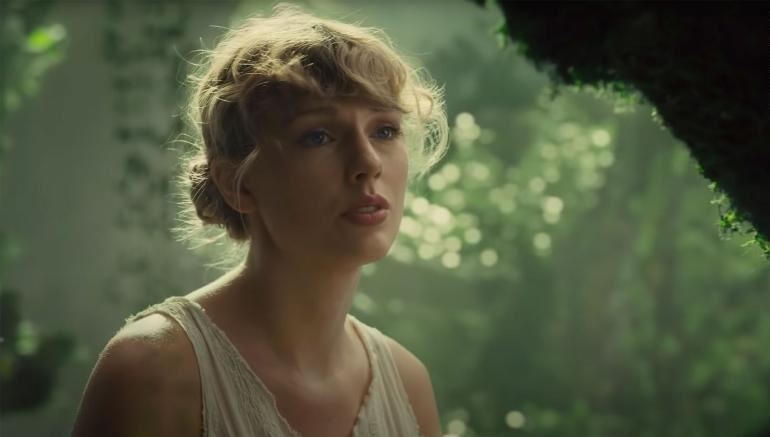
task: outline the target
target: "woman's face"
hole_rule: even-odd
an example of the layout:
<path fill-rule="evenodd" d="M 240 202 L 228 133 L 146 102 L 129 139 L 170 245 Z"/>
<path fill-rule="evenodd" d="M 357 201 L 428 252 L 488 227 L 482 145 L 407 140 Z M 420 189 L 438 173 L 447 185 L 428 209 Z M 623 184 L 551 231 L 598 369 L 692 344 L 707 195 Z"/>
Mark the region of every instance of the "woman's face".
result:
<path fill-rule="evenodd" d="M 351 97 L 329 99 L 305 98 L 293 102 L 286 117 L 276 124 L 274 136 L 280 144 L 262 147 L 256 162 L 242 181 L 254 197 L 256 208 L 254 214 L 249 214 L 255 241 L 261 252 L 266 254 L 270 251 L 303 263 L 361 265 L 380 259 L 387 254 L 396 236 L 402 215 L 408 170 L 407 148 L 401 130 L 401 111 L 383 108 L 370 101 Z M 378 203 L 376 212 L 357 211 L 363 204 Z M 386 206 L 375 200 L 379 195 L 386 202 Z"/>

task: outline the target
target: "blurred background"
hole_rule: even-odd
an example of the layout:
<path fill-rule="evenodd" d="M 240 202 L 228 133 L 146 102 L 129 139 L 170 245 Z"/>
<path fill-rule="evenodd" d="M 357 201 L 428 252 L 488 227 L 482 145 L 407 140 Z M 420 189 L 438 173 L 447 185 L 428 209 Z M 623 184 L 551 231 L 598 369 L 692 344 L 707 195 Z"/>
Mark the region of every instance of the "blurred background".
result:
<path fill-rule="evenodd" d="M 410 188 L 402 231 L 387 260 L 366 267 L 352 313 L 402 342 L 422 359 L 431 372 L 445 434 L 456 436 L 745 436 L 770 421 L 770 263 L 744 238 L 719 235 L 719 199 L 700 175 L 686 148 L 662 128 L 653 108 L 595 90 L 556 89 L 495 32 L 503 18 L 493 4 L 483 8 L 468 0 L 369 2 L 317 1 L 293 2 L 321 15 L 383 28 L 406 57 L 421 65 L 445 88 L 452 135 L 450 153 L 426 178 Z M 185 92 L 182 86 L 198 48 L 213 48 L 219 34 L 245 15 L 269 12 L 274 2 L 181 0 L 4 0 L 0 6 L 0 84 L 3 98 L 0 115 L 0 382 L 0 433 L 4 436 L 59 436 L 69 434 L 84 386 L 100 350 L 129 315 L 168 296 L 185 294 L 222 273 L 204 266 L 222 255 L 211 250 L 191 251 L 175 241 L 169 230 L 176 216 L 171 181 L 182 144 L 171 141 L 180 133 Z"/>

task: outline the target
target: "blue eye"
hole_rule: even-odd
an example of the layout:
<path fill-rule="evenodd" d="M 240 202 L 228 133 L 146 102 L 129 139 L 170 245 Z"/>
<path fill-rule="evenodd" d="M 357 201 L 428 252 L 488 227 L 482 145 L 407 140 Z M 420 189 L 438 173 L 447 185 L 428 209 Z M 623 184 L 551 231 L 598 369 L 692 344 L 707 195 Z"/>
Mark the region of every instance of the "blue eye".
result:
<path fill-rule="evenodd" d="M 311 146 L 319 146 L 327 143 L 332 140 L 328 133 L 323 130 L 320 129 L 311 131 L 303 136 L 301 140 L 302 143 Z"/>
<path fill-rule="evenodd" d="M 376 134 L 378 138 L 383 139 L 393 139 L 400 134 L 400 129 L 396 127 L 390 126 L 383 126 L 377 130 Z"/>

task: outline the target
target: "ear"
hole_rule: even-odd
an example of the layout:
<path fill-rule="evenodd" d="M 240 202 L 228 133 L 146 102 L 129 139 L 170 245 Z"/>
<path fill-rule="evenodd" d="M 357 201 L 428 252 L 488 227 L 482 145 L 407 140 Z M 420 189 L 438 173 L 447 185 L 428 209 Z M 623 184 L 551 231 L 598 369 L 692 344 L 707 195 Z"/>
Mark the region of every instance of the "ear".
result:
<path fill-rule="evenodd" d="M 237 180 L 236 179 L 237 166 L 230 161 L 216 159 L 211 161 L 209 169 L 211 177 L 217 188 L 222 195 L 226 203 L 234 210 L 244 214 L 250 213 L 255 211 L 257 207 L 256 199 L 252 190 L 247 185 L 246 176 L 242 180 L 240 186 L 236 187 Z"/>

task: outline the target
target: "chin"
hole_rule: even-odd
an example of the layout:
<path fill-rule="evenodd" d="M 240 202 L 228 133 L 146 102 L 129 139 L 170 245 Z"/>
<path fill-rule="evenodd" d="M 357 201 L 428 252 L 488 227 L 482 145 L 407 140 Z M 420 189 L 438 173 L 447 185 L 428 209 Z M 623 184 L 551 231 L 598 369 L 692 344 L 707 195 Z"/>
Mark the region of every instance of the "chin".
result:
<path fill-rule="evenodd" d="M 377 238 L 366 242 L 353 251 L 356 255 L 356 261 L 362 265 L 369 264 L 380 260 L 386 257 L 392 245 L 394 238 Z"/>
<path fill-rule="evenodd" d="M 383 247 L 367 251 L 360 256 L 361 261 L 360 261 L 362 265 L 369 264 L 381 260 L 386 257 L 389 251 L 390 247 L 391 246 Z"/>
<path fill-rule="evenodd" d="M 387 256 L 388 251 L 383 251 L 383 252 L 371 257 L 365 258 L 362 260 L 361 265 L 364 265 L 376 262 L 381 260 Z"/>

